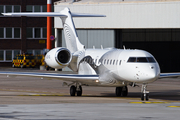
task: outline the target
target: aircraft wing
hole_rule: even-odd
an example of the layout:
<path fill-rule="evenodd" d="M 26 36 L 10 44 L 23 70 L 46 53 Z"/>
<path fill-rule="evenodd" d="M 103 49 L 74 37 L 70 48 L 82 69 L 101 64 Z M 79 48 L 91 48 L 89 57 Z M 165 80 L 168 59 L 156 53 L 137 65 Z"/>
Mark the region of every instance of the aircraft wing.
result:
<path fill-rule="evenodd" d="M 180 73 L 161 73 L 159 77 L 159 79 L 166 78 L 173 78 L 180 77 Z"/>
<path fill-rule="evenodd" d="M 35 72 L 37 73 L 29 72 L 0 72 L 0 75 L 7 75 L 7 77 L 14 76 L 25 76 L 36 77 L 45 78 L 52 79 L 56 79 L 65 81 L 76 82 L 80 82 L 85 84 L 92 83 L 90 84 L 97 83 L 95 82 L 99 79 L 99 75 L 87 75 L 71 74 L 66 74 L 50 73 L 45 73 Z"/>

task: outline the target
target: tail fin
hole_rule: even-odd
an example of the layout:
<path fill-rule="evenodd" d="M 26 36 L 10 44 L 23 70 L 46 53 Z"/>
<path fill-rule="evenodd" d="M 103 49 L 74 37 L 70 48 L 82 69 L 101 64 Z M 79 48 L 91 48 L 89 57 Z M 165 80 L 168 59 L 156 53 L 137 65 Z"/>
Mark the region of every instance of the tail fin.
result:
<path fill-rule="evenodd" d="M 75 27 L 72 17 L 72 15 L 69 9 L 70 8 L 66 8 L 59 13 L 66 15 L 68 17 L 59 17 L 62 19 L 64 34 L 67 48 L 73 53 L 77 51 L 82 50 L 84 49 L 84 45 L 81 44 L 78 38 L 78 37 Z"/>
<path fill-rule="evenodd" d="M 64 8 L 63 10 L 58 13 L 56 12 L 45 12 L 37 13 L 39 12 L 33 13 L 2 13 L 3 15 L 8 16 L 18 17 L 22 16 L 33 17 L 60 17 L 62 19 L 64 34 L 67 48 L 73 53 L 77 51 L 82 50 L 84 49 L 84 45 L 81 44 L 78 38 L 77 34 L 72 17 L 106 17 L 103 15 L 88 14 L 76 13 L 71 13 L 69 8 Z"/>

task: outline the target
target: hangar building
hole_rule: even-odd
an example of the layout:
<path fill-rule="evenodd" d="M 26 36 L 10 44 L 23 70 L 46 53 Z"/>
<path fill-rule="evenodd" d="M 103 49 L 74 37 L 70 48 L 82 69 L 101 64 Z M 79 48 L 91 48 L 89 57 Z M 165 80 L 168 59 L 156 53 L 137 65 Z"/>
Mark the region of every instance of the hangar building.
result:
<path fill-rule="evenodd" d="M 142 49 L 147 51 L 154 55 L 159 63 L 161 68 L 161 72 L 176 72 L 180 71 L 180 8 L 180 0 L 124 0 L 62 0 L 54 3 L 54 11 L 58 12 L 66 7 L 70 8 L 72 12 L 81 13 L 90 13 L 101 14 L 106 15 L 106 17 L 100 18 L 74 18 L 75 24 L 80 41 L 88 48 L 92 48 L 94 46 L 99 49 L 102 44 L 104 48 L 107 47 L 113 47 L 120 48 L 124 45 L 126 49 Z M 62 29 L 62 24 L 60 18 L 55 18 L 55 28 L 56 46 L 65 46 L 65 44 Z"/>

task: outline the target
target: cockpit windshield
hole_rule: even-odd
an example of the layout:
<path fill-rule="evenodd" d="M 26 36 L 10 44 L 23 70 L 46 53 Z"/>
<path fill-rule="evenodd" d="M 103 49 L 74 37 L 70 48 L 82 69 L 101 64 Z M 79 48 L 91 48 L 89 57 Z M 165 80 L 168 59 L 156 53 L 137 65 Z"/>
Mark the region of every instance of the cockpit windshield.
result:
<path fill-rule="evenodd" d="M 129 57 L 128 61 L 126 62 L 135 62 L 148 63 L 155 63 L 156 62 L 153 57 Z"/>

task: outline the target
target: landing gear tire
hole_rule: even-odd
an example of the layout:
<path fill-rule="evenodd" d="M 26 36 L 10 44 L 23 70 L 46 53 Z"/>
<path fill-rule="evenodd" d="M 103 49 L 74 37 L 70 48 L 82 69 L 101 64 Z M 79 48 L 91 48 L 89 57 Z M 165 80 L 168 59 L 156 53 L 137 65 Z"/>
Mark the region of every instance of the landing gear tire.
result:
<path fill-rule="evenodd" d="M 73 84 L 70 88 L 70 94 L 71 96 L 75 96 L 76 92 L 76 88 Z"/>
<path fill-rule="evenodd" d="M 144 101 L 144 94 L 142 92 L 141 96 L 141 100 Z"/>
<path fill-rule="evenodd" d="M 149 91 L 146 91 L 147 87 L 147 85 L 146 84 L 142 84 L 141 93 L 141 100 L 144 101 L 144 98 L 147 102 L 149 99 Z"/>
<path fill-rule="evenodd" d="M 127 86 L 124 86 L 122 89 L 122 96 L 125 97 L 128 95 L 128 90 Z"/>
<path fill-rule="evenodd" d="M 121 96 L 122 91 L 122 87 L 116 87 L 116 96 Z"/>
<path fill-rule="evenodd" d="M 77 96 L 82 96 L 82 88 L 83 87 L 79 86 L 79 90 L 77 92 Z"/>
<path fill-rule="evenodd" d="M 150 100 L 149 99 L 149 94 L 147 92 L 146 97 L 146 101 Z"/>

